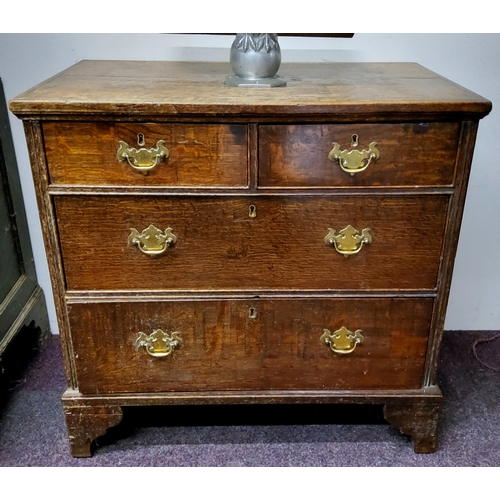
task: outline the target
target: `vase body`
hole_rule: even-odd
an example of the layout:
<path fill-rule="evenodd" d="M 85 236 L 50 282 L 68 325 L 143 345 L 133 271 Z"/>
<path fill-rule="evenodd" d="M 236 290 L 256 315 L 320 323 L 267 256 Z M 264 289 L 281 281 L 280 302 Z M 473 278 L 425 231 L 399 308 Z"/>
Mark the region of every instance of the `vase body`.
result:
<path fill-rule="evenodd" d="M 232 45 L 230 53 L 230 62 L 235 75 L 241 78 L 250 79 L 271 78 L 275 76 L 281 64 L 281 52 L 278 40 L 277 34 L 271 33 L 238 33 Z"/>

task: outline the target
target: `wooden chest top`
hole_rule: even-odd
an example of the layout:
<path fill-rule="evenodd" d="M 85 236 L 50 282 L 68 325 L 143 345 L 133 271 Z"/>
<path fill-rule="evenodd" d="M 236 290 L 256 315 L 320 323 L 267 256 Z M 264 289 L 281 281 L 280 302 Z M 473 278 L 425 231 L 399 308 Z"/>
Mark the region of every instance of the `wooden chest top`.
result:
<path fill-rule="evenodd" d="M 415 63 L 304 63 L 282 64 L 279 74 L 287 79 L 287 87 L 269 89 L 263 88 L 256 89 L 224 87 L 224 77 L 232 73 L 229 63 L 137 61 L 85 61 L 80 62 L 19 96 L 9 104 L 13 113 L 21 117 L 32 115 L 99 115 L 103 114 L 128 115 L 249 115 L 290 114 L 341 115 L 344 120 L 351 115 L 371 117 L 376 113 L 378 122 L 381 118 L 404 117 L 409 113 L 435 114 L 456 113 L 483 116 L 491 110 L 491 102 Z"/>

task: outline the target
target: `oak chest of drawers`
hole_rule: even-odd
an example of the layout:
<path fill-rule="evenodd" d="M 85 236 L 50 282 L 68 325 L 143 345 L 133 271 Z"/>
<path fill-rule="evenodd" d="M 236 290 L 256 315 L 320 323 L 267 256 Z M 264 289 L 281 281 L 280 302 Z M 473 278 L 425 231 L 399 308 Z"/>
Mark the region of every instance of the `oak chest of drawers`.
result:
<path fill-rule="evenodd" d="M 442 397 L 434 377 L 478 120 L 490 111 L 492 103 L 415 64 L 284 64 L 279 72 L 288 79 L 286 88 L 254 89 L 224 87 L 229 64 L 104 61 L 83 61 L 11 101 L 11 110 L 24 121 L 52 279 L 68 381 L 63 399 L 72 455 L 90 456 L 92 441 L 121 420 L 123 405 L 274 403 L 359 403 L 384 405 L 385 419 L 413 438 L 415 452 L 433 452 Z"/>

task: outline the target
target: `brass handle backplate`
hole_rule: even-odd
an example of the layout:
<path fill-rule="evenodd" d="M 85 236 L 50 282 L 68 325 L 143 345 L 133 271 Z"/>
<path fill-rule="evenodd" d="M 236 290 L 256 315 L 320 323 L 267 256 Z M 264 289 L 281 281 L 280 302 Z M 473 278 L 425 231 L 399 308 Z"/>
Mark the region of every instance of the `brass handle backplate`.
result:
<path fill-rule="evenodd" d="M 165 146 L 165 141 L 159 140 L 154 148 L 142 148 L 138 149 L 131 147 L 124 141 L 119 141 L 119 148 L 117 152 L 118 161 L 127 161 L 131 167 L 141 172 L 145 175 L 161 161 L 168 158 L 170 154 L 169 150 Z"/>
<path fill-rule="evenodd" d="M 128 239 L 128 244 L 136 244 L 141 251 L 146 254 L 152 256 L 159 255 L 165 252 L 169 246 L 171 246 L 176 243 L 177 237 L 172 232 L 172 228 L 169 227 L 163 232 L 152 224 L 140 233 L 136 229 L 132 228 L 130 230 L 131 232 Z"/>
<path fill-rule="evenodd" d="M 147 353 L 156 358 L 166 357 L 172 354 L 174 349 L 182 344 L 182 339 L 178 336 L 179 332 L 173 332 L 169 334 L 159 329 L 148 335 L 140 331 L 135 343 L 136 348 L 144 347 Z"/>
<path fill-rule="evenodd" d="M 361 233 L 352 226 L 349 225 L 337 233 L 335 229 L 329 228 L 327 234 L 324 239 L 326 243 L 334 246 L 336 251 L 346 257 L 357 253 L 360 251 L 364 244 L 369 244 L 372 240 L 372 236 L 369 228 L 363 229 Z"/>
<path fill-rule="evenodd" d="M 324 329 L 324 333 L 320 338 L 321 342 L 329 346 L 332 351 L 338 354 L 347 354 L 351 353 L 356 349 L 357 345 L 362 343 L 364 341 L 364 337 L 362 334 L 362 330 L 357 330 L 353 333 L 344 326 L 332 333 L 329 329 Z"/>
<path fill-rule="evenodd" d="M 368 167 L 372 160 L 377 160 L 380 156 L 380 151 L 376 148 L 377 142 L 371 142 L 368 149 L 364 149 L 360 151 L 356 149 L 350 150 L 345 149 L 341 151 L 340 146 L 337 142 L 333 142 L 333 148 L 328 155 L 328 159 L 333 162 L 338 161 L 339 165 L 342 170 L 351 174 L 352 175 L 364 171 Z M 355 133 L 352 137 L 352 146 L 357 146 L 357 140 L 358 136 Z"/>

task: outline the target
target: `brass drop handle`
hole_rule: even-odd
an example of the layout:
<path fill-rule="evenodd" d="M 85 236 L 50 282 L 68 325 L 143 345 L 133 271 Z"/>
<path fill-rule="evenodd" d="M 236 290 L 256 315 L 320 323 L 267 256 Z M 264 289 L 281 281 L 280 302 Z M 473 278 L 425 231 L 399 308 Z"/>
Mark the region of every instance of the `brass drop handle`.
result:
<path fill-rule="evenodd" d="M 149 335 L 139 331 L 138 337 L 135 342 L 136 348 L 144 347 L 147 353 L 153 357 L 160 358 L 170 356 L 175 349 L 182 344 L 182 339 L 178 336 L 179 332 L 173 332 L 169 334 L 160 329 L 155 330 Z"/>
<path fill-rule="evenodd" d="M 328 159 L 333 162 L 338 161 L 339 165 L 342 170 L 351 174 L 352 175 L 366 170 L 372 160 L 377 160 L 380 156 L 380 151 L 376 148 L 377 142 L 371 142 L 368 149 L 358 150 L 357 149 L 349 150 L 345 149 L 341 151 L 340 146 L 337 142 L 333 142 L 333 148 L 328 155 Z M 351 147 L 354 147 L 358 145 L 358 137 L 356 133 L 352 137 Z"/>
<path fill-rule="evenodd" d="M 131 167 L 141 172 L 145 175 L 160 162 L 169 157 L 170 153 L 165 145 L 165 141 L 159 140 L 154 148 L 142 148 L 138 149 L 131 147 L 124 141 L 119 141 L 119 147 L 117 153 L 118 161 L 127 161 Z"/>
<path fill-rule="evenodd" d="M 167 249 L 169 247 L 176 243 L 177 237 L 172 232 L 172 228 L 169 227 L 163 232 L 152 224 L 141 233 L 132 227 L 130 230 L 131 232 L 128 238 L 128 244 L 136 244 L 142 253 L 152 256 L 163 254 Z"/>
<path fill-rule="evenodd" d="M 349 225 L 337 233 L 335 229 L 329 228 L 327 234 L 324 239 L 326 243 L 334 246 L 336 251 L 346 257 L 358 253 L 365 244 L 369 244 L 372 240 L 372 236 L 369 228 L 362 229 L 361 233 L 352 226 Z"/>
<path fill-rule="evenodd" d="M 357 330 L 353 333 L 344 326 L 332 333 L 329 329 L 324 329 L 324 333 L 320 338 L 321 342 L 329 346 L 332 351 L 338 354 L 348 354 L 353 352 L 359 344 L 360 344 L 364 341 L 364 337 L 362 334 L 362 330 Z"/>

